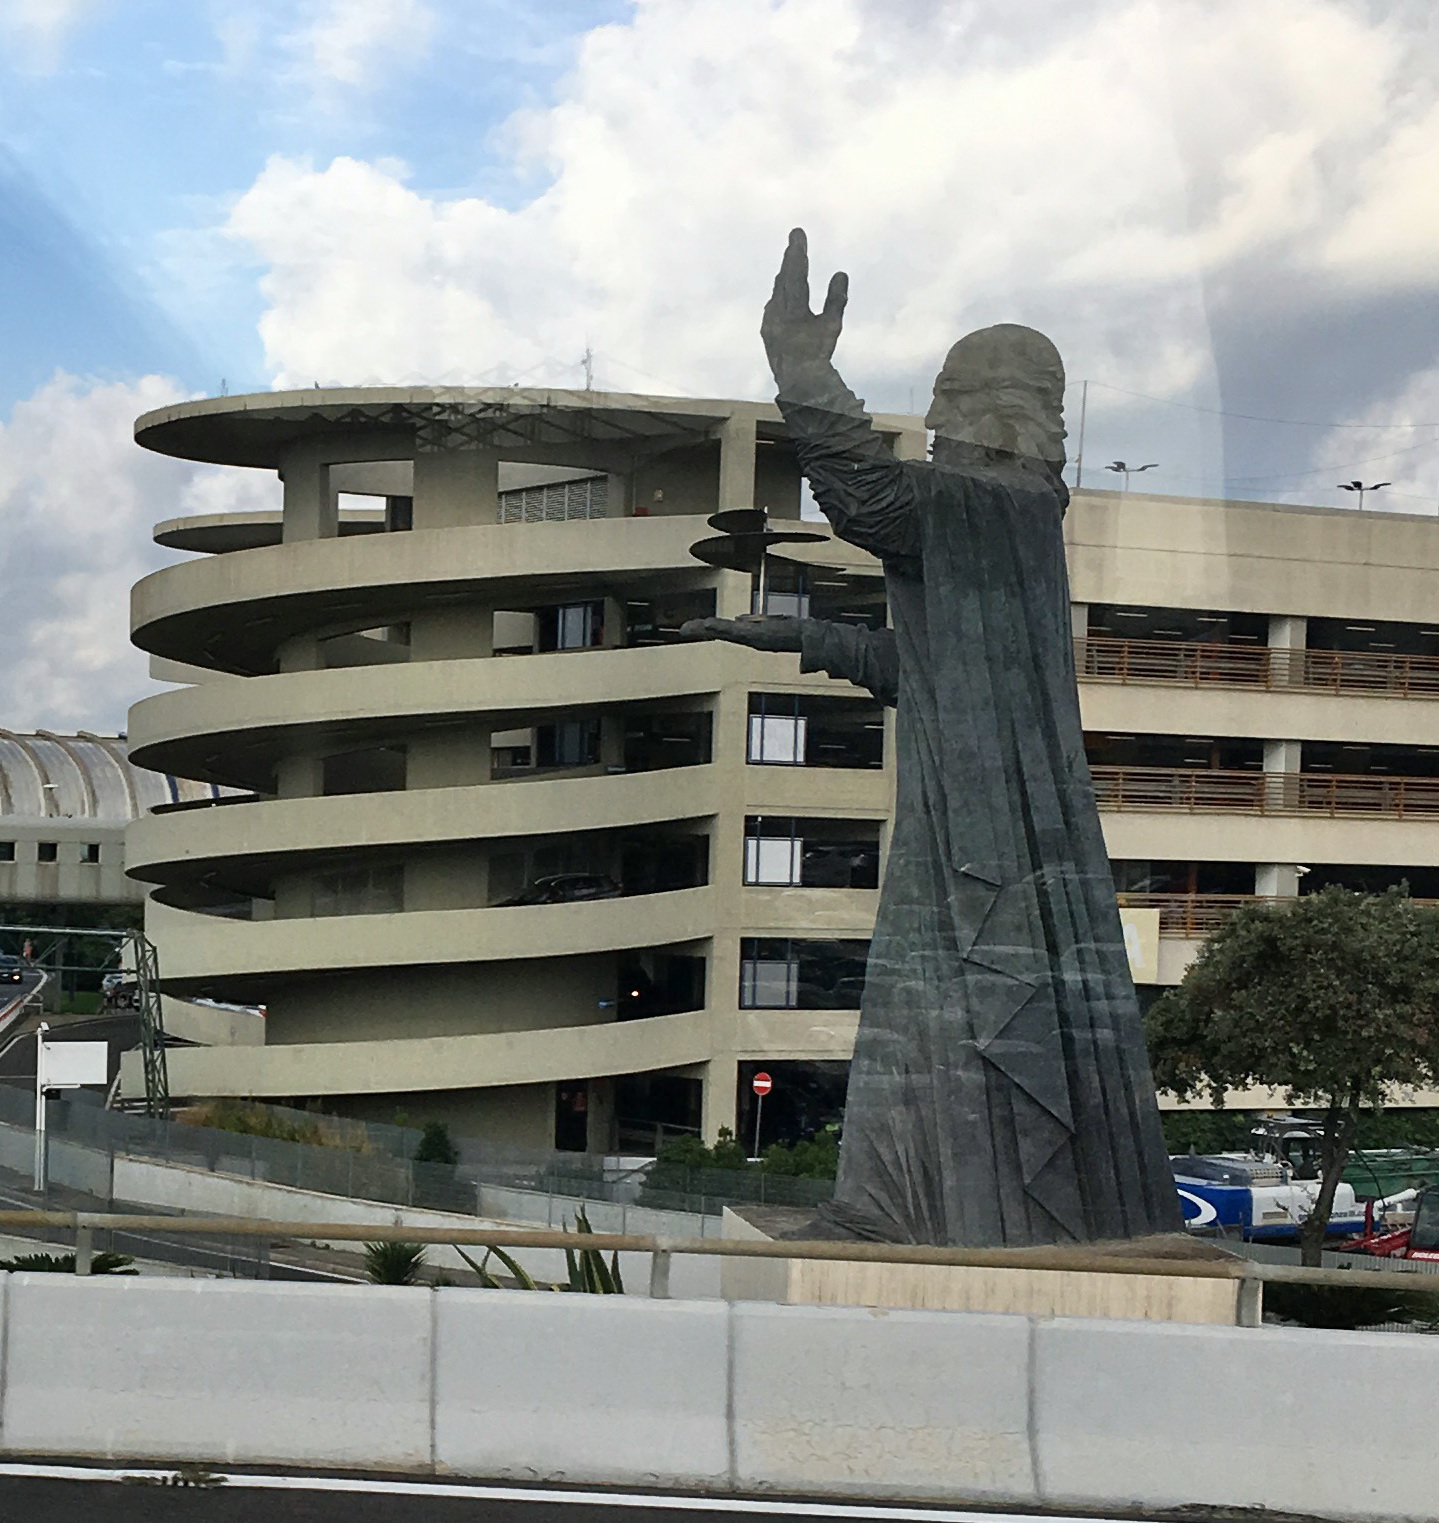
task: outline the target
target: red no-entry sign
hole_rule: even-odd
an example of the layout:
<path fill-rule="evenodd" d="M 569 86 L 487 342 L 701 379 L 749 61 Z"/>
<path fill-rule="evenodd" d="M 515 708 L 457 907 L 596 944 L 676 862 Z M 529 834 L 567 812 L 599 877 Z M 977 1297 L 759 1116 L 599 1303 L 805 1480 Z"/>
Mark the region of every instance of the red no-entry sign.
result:
<path fill-rule="evenodd" d="M 771 1076 L 766 1072 L 757 1072 L 752 1081 L 752 1087 L 755 1094 L 761 1098 L 769 1094 L 774 1086 Z"/>

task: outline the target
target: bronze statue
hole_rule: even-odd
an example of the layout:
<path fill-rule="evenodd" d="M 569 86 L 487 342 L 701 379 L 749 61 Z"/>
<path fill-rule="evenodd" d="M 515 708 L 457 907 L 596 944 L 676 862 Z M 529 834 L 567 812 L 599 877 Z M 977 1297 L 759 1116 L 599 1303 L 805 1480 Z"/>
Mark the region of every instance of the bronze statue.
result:
<path fill-rule="evenodd" d="M 763 318 L 762 333 L 800 465 L 836 534 L 884 562 L 893 628 L 880 630 L 777 617 L 695 621 L 688 634 L 801 653 L 802 668 L 854 681 L 897 709 L 897 800 L 850 1081 L 836 1194 L 824 1220 L 839 1235 L 928 1244 L 1009 1246 L 1138 1237 L 1182 1226 L 1083 744 L 1073 659 L 1062 523 L 1065 507 L 1062 361 L 1050 341 L 1029 328 L 1000 324 L 960 339 L 943 363 L 926 423 L 935 431 L 932 462 L 898 461 L 831 364 L 848 292 L 844 274 L 833 277 L 821 313 L 810 312 L 806 237 L 794 231 Z"/>

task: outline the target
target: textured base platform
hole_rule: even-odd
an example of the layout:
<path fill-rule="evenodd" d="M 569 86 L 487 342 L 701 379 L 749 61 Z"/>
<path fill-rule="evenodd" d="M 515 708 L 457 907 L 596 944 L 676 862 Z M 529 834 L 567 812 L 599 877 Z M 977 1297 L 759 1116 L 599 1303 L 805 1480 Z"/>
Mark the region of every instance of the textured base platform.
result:
<path fill-rule="evenodd" d="M 1080 1317 L 1234 1325 L 1258 1322 L 1257 1284 L 1236 1280 L 1167 1274 L 1116 1274 L 1077 1268 L 1028 1269 L 792 1260 L 771 1261 L 723 1259 L 720 1290 L 726 1300 L 885 1308 L 997 1312 L 1043 1317 Z M 1097 1253 L 1129 1258 L 1140 1256 L 1170 1261 L 1233 1258 L 1213 1245 L 1178 1234 L 1117 1243 L 1087 1245 L 1073 1251 L 1090 1259 Z M 798 1234 L 812 1217 L 807 1211 L 743 1207 L 724 1210 L 723 1236 L 738 1239 L 780 1239 Z M 1050 1263 L 1063 1249 L 1034 1250 Z"/>

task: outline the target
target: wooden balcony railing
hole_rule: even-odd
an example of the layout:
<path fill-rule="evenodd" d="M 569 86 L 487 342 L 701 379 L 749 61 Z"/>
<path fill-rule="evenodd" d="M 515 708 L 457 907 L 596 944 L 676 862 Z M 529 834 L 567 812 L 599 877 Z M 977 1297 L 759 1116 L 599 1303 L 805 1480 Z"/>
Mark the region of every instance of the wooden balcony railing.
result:
<path fill-rule="evenodd" d="M 1406 819 L 1439 817 L 1439 779 L 1372 774 L 1346 775 L 1339 774 L 1097 766 L 1091 768 L 1099 809 L 1117 812 L 1171 811 L 1193 813 L 1229 813 L 1276 816 L 1359 816 Z"/>
<path fill-rule="evenodd" d="M 1292 898 L 1275 896 L 1160 893 L 1122 893 L 1117 895 L 1120 908 L 1158 909 L 1160 913 L 1160 935 L 1165 938 L 1200 939 L 1215 932 L 1235 910 L 1248 905 L 1267 905 L 1280 906 L 1294 902 Z M 1414 900 L 1416 904 L 1433 906 L 1436 900 Z"/>
<path fill-rule="evenodd" d="M 1166 938 L 1199 939 L 1214 933 L 1234 911 L 1242 906 L 1261 904 L 1281 905 L 1292 901 L 1284 898 L 1249 895 L 1222 895 L 1143 893 L 1126 893 L 1117 895 L 1120 908 L 1158 909 L 1160 913 L 1160 935 Z"/>
<path fill-rule="evenodd" d="M 1258 646 L 1131 640 L 1092 637 L 1075 640 L 1076 668 L 1081 681 L 1242 689 L 1314 690 L 1369 696 L 1439 698 L 1439 657 L 1342 651 L 1296 650 Z"/>

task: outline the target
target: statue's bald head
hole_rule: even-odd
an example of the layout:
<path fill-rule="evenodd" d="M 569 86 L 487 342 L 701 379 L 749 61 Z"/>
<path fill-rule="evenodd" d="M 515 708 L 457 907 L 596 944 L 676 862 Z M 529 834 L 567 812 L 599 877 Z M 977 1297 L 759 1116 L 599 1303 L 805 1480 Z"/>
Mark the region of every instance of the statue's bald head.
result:
<path fill-rule="evenodd" d="M 1065 379 L 1062 360 L 1054 344 L 1038 331 L 1016 324 L 999 324 L 967 334 L 952 347 L 935 382 L 934 397 L 925 422 L 938 436 L 1046 462 L 1057 470 L 1065 460 L 1062 410 Z"/>

